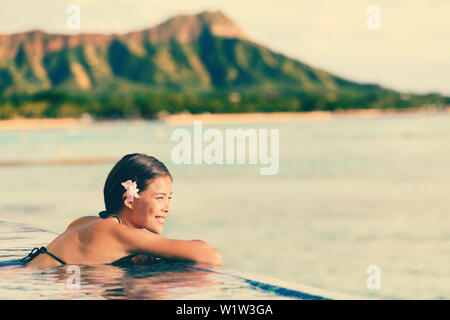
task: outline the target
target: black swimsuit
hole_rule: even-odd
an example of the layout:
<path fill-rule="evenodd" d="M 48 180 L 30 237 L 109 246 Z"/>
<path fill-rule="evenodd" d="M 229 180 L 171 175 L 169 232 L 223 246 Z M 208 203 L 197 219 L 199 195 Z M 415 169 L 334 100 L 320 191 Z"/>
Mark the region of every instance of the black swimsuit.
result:
<path fill-rule="evenodd" d="M 48 252 L 46 248 L 45 247 L 37 248 L 37 247 L 33 249 L 32 250 L 25 258 L 20 259 L 21 262 L 25 264 L 29 263 L 32 260 L 37 256 L 42 253 L 50 255 L 53 258 L 63 265 L 67 264 L 61 259 L 52 254 L 53 253 Z"/>
<path fill-rule="evenodd" d="M 47 254 L 63 265 L 67 264 L 65 262 L 65 261 L 57 257 L 53 254 L 48 251 L 47 250 L 45 247 L 40 247 L 42 248 L 35 247 L 37 248 L 32 249 L 32 251 L 25 257 L 19 260 L 23 263 L 26 264 L 33 260 L 35 257 L 42 253 Z M 114 217 L 118 220 L 119 224 L 121 223 L 119 219 L 116 215 L 112 215 L 109 217 Z"/>

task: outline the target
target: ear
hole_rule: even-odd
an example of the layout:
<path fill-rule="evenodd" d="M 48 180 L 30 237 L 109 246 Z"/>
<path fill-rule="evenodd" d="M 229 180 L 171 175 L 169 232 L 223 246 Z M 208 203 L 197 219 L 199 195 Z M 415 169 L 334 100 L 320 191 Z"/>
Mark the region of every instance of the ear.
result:
<path fill-rule="evenodd" d="M 128 207 L 129 209 L 133 210 L 133 202 L 127 202 L 127 201 L 126 197 L 123 202 L 124 206 Z"/>

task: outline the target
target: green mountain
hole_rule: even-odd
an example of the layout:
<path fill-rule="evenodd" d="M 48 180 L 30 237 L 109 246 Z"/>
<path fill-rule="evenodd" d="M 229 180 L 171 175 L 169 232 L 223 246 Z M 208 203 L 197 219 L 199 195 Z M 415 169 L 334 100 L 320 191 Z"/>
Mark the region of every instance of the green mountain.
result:
<path fill-rule="evenodd" d="M 449 99 L 436 94 L 406 96 L 374 84 L 364 84 L 350 81 L 283 55 L 250 40 L 235 23 L 219 11 L 213 12 L 206 11 L 196 15 L 178 15 L 150 29 L 122 34 L 80 34 L 76 35 L 48 34 L 41 30 L 0 36 L 0 117 L 10 117 L 15 115 L 34 116 L 65 116 L 88 112 L 100 116 L 138 116 L 153 117 L 158 111 L 177 112 L 186 110 L 198 112 L 280 111 L 284 110 L 295 111 L 319 109 L 333 110 L 338 108 L 397 107 L 419 106 L 425 103 L 449 103 Z"/>

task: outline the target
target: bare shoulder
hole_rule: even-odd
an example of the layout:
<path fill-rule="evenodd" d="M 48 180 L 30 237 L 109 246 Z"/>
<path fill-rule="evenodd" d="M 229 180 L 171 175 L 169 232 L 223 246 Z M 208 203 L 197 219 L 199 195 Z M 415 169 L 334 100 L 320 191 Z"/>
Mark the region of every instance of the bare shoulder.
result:
<path fill-rule="evenodd" d="M 104 241 L 108 238 L 108 242 L 114 238 L 117 238 L 117 234 L 116 230 L 125 227 L 120 224 L 114 219 L 104 219 L 99 217 L 91 216 L 85 216 L 77 219 L 70 224 L 65 233 L 75 233 L 86 243 L 90 243 L 97 240 Z"/>
<path fill-rule="evenodd" d="M 116 224 L 113 226 L 111 226 L 109 230 L 114 238 L 124 245 L 123 246 L 131 250 L 138 248 L 147 248 L 155 244 L 165 240 L 163 237 L 145 229 L 134 228 L 124 225 L 120 224 Z"/>
<path fill-rule="evenodd" d="M 67 230 L 74 228 L 75 228 L 97 221 L 102 218 L 100 218 L 95 216 L 83 216 L 85 217 L 81 217 L 71 222 L 67 228 Z"/>

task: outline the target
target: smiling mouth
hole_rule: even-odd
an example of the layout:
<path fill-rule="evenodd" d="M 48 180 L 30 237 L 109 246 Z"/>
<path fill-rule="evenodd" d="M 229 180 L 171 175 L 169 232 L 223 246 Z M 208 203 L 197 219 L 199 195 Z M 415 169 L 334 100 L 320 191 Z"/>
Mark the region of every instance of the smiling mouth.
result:
<path fill-rule="evenodd" d="M 159 224 L 165 224 L 165 216 L 156 216 L 155 218 L 156 220 Z"/>

